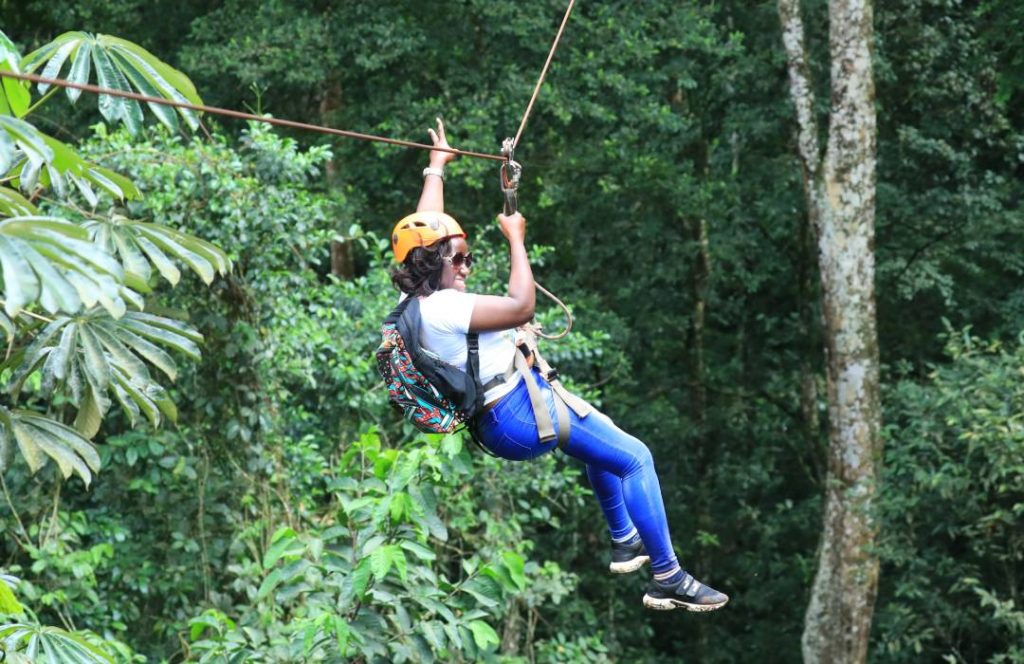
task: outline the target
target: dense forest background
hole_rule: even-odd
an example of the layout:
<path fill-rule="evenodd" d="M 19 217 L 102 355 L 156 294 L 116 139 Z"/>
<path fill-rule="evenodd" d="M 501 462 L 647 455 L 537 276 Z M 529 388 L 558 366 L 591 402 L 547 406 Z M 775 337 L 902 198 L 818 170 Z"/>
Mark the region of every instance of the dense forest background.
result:
<path fill-rule="evenodd" d="M 387 408 L 371 362 L 381 320 L 392 304 L 387 233 L 416 203 L 425 153 L 205 117 L 206 132 L 174 133 L 153 123 L 138 136 L 99 121 L 94 98 L 70 105 L 61 94 L 30 117 L 36 125 L 136 183 L 144 195 L 123 208 L 134 217 L 184 230 L 223 248 L 235 267 L 208 287 L 191 276 L 153 296 L 148 309 L 187 318 L 204 336 L 201 361 L 183 365 L 172 389 L 178 423 L 154 430 L 112 410 L 94 439 L 103 465 L 89 488 L 48 466 L 33 475 L 17 456 L 3 461 L 0 572 L 18 577 L 17 596 L 45 624 L 86 631 L 118 661 L 225 661 L 786 662 L 798 660 L 803 617 L 815 569 L 826 461 L 827 410 L 816 250 L 807 220 L 777 10 L 774 2 L 579 2 L 516 155 L 525 167 L 520 196 L 539 281 L 571 304 L 577 322 L 572 336 L 543 349 L 579 391 L 652 447 L 682 564 L 733 598 L 716 614 L 651 614 L 639 606 L 645 579 L 607 575 L 607 537 L 580 466 L 560 455 L 518 465 L 487 458 L 461 437 L 418 437 Z M 895 0 L 875 6 L 875 78 L 878 114 L 877 295 L 884 434 L 877 551 L 882 563 L 870 651 L 873 662 L 1024 662 L 1024 297 L 1021 200 L 1024 186 L 1024 5 L 1010 0 Z M 455 147 L 491 152 L 516 129 L 565 3 L 275 1 L 0 0 L 1 30 L 26 54 L 69 29 L 116 35 L 140 44 L 189 76 L 205 103 L 421 142 L 439 114 Z M 506 256 L 493 218 L 501 203 L 495 163 L 462 158 L 449 166 L 445 203 L 473 236 L 476 289 L 501 290 Z M 821 113 L 828 112 L 827 5 L 803 2 Z M 46 401 L 44 385 L 28 379 L 19 399 Z M 44 198 L 38 202 L 87 218 L 86 206 Z M 554 308 L 539 313 L 550 329 L 561 324 Z"/>

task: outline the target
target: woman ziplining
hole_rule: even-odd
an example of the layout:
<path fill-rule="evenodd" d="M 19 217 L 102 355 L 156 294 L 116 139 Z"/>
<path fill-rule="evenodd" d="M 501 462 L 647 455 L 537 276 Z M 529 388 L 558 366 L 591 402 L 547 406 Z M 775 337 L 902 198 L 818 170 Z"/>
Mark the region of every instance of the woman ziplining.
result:
<path fill-rule="evenodd" d="M 586 465 L 587 474 L 605 516 L 611 540 L 611 573 L 630 573 L 650 562 L 653 577 L 642 601 L 650 609 L 708 611 L 723 607 L 729 598 L 683 570 L 672 547 L 660 485 L 647 445 L 618 428 L 609 418 L 563 388 L 554 373 L 538 353 L 528 325 L 535 311 L 535 285 L 525 246 L 526 220 L 516 211 L 496 217 L 510 248 L 510 272 L 507 296 L 472 294 L 466 286 L 474 263 L 467 235 L 455 219 L 444 213 L 444 167 L 453 159 L 441 120 L 428 132 L 437 151 L 431 151 L 416 212 L 398 221 L 390 238 L 397 267 L 392 270 L 392 282 L 402 293 L 398 307 L 384 323 L 384 340 L 377 356 L 391 399 L 423 430 L 450 431 L 464 422 L 477 442 L 495 456 L 514 461 L 530 460 L 558 448 Z"/>

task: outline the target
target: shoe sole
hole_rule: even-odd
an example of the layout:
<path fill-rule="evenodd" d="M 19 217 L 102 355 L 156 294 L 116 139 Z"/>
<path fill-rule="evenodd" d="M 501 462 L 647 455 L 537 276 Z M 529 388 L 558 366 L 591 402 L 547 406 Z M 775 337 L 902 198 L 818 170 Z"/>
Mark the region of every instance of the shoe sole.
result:
<path fill-rule="evenodd" d="M 609 568 L 610 572 L 616 574 L 624 574 L 633 572 L 639 569 L 650 560 L 649 556 L 639 556 L 629 561 L 621 562 L 614 562 L 610 563 Z"/>
<path fill-rule="evenodd" d="M 684 608 L 688 611 L 693 612 L 706 612 L 713 611 L 722 607 L 728 603 L 728 599 L 718 603 L 705 605 L 688 603 L 680 600 L 669 598 L 658 598 L 645 594 L 643 598 L 643 604 L 645 608 L 663 611 L 673 610 L 677 608 Z"/>

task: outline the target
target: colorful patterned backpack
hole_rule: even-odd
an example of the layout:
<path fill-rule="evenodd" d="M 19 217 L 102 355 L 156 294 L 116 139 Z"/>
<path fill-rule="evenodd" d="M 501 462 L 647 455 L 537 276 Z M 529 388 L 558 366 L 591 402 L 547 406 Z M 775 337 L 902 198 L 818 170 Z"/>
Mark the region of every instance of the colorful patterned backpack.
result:
<path fill-rule="evenodd" d="M 420 319 L 419 298 L 407 297 L 391 312 L 382 325 L 382 341 L 376 352 L 377 367 L 388 391 L 388 400 L 420 431 L 435 433 L 451 433 L 464 423 L 468 423 L 481 407 L 484 392 L 479 383 L 479 358 L 478 333 L 467 334 L 467 371 L 462 371 L 421 347 L 419 341 Z"/>

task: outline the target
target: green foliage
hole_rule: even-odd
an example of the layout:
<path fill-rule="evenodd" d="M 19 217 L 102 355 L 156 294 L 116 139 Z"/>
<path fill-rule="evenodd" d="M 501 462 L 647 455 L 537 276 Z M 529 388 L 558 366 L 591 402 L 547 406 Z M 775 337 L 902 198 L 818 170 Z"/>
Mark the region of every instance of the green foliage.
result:
<path fill-rule="evenodd" d="M 678 553 L 687 568 L 735 597 L 728 610 L 699 620 L 641 612 L 642 580 L 607 576 L 603 527 L 576 466 L 547 457 L 528 464 L 499 464 L 448 442 L 425 441 L 385 409 L 371 367 L 378 323 L 392 305 L 385 233 L 417 200 L 422 153 L 231 123 L 200 142 L 158 127 L 131 132 L 98 126 L 86 103 L 70 107 L 52 89 L 35 109 L 28 85 L 5 82 L 0 152 L 12 171 L 0 185 L 3 217 L 59 216 L 120 264 L 125 311 L 144 298 L 147 313 L 185 322 L 204 337 L 202 366 L 185 362 L 171 349 L 177 377 L 123 342 L 178 409 L 172 430 L 130 429 L 131 412 L 111 407 L 94 444 L 104 470 L 87 495 L 73 482 L 60 491 L 44 467 L 34 477 L 8 442 L 4 478 L 16 510 L 0 512 L 4 556 L 23 577 L 18 597 L 53 624 L 84 626 L 157 660 L 293 659 L 473 658 L 474 647 L 505 661 L 790 661 L 796 656 L 820 521 L 826 419 L 815 262 L 804 218 L 775 2 L 755 3 L 579 3 L 516 155 L 527 167 L 521 192 L 538 279 L 570 303 L 577 320 L 574 335 L 543 350 L 580 390 L 653 449 Z M 877 99 L 879 112 L 878 305 L 886 384 L 889 475 L 883 489 L 883 571 L 872 652 L 877 661 L 1020 661 L 1018 465 L 1012 409 L 1024 298 L 1020 285 L 1021 113 L 1019 2 L 875 2 Z M 454 145 L 492 151 L 517 125 L 565 3 L 409 2 L 176 2 L 31 0 L 5 15 L 0 67 L 21 68 L 20 55 L 71 29 L 125 35 L 192 75 L 204 97 L 220 105 L 420 140 L 431 117 L 443 113 Z M 473 236 L 475 287 L 497 293 L 505 286 L 505 246 L 491 220 L 500 202 L 492 163 L 463 159 L 450 165 L 445 202 Z M 0 317 L 6 340 L 22 353 L 51 318 L 115 319 L 97 298 L 89 310 L 47 312 L 37 298 Z M 81 411 L 70 390 L 43 391 L 46 358 L 7 410 L 46 412 L 70 424 Z M 945 318 L 1002 347 L 976 342 L 946 357 L 935 340 Z M 179 231 L 223 247 L 235 270 L 208 288 L 198 283 L 220 269 L 216 257 L 174 235 Z M 430 487 L 447 540 L 430 533 L 409 486 Z M 452 620 L 415 602 L 418 592 L 436 598 L 435 576 L 461 604 Z M 414 454 L 449 469 L 443 478 L 427 471 L 386 495 Z M 49 128 L 86 139 L 73 162 L 39 134 Z M 339 241 L 357 276 L 345 282 L 329 274 L 331 241 Z M 826 3 L 804 3 L 812 34 L 826 35 Z M 472 579 L 491 579 L 502 591 L 477 597 L 460 589 Z M 75 33 L 66 43 L 114 48 L 108 38 Z M 560 313 L 544 304 L 539 316 L 549 332 L 560 328 Z M 811 39 L 812 67 L 827 61 L 827 40 Z M 61 47 L 32 62 L 40 72 Z M 522 579 L 506 562 L 522 558 Z M 349 513 L 343 501 L 369 500 Z"/>
<path fill-rule="evenodd" d="M 970 334 L 947 328 L 948 364 L 933 366 L 926 383 L 904 377 L 894 382 L 890 394 L 887 465 L 881 504 L 885 521 L 881 552 L 887 573 L 897 580 L 880 599 L 880 621 L 876 628 L 882 645 L 878 657 L 887 661 L 955 660 L 1005 662 L 1021 662 L 1024 654 L 1019 645 L 1024 637 L 1024 613 L 1013 599 L 1019 591 L 1015 574 L 1024 546 L 1024 425 L 1024 390 L 1020 379 L 1024 372 L 1024 337 L 1011 344 L 984 341 Z"/>
<path fill-rule="evenodd" d="M 134 91 L 146 96 L 200 105 L 202 101 L 188 77 L 160 60 L 138 45 L 116 37 L 78 32 L 68 32 L 29 54 L 21 62 L 22 69 L 30 73 L 38 70 L 41 77 L 50 79 L 65 78 L 71 82 L 81 84 L 88 83 L 94 66 L 98 87 L 121 91 Z M 104 118 L 111 123 L 123 122 L 132 134 L 138 134 L 144 119 L 139 101 L 108 95 L 98 95 L 99 109 Z M 195 111 L 149 103 L 149 108 L 163 124 L 173 130 L 178 128 L 177 114 L 181 115 L 190 129 L 198 129 L 199 121 Z M 65 88 L 68 99 L 73 103 L 77 101 L 83 91 L 72 88 Z M 46 94 L 49 84 L 39 84 L 39 93 Z M 65 66 L 69 70 L 62 76 Z"/>

